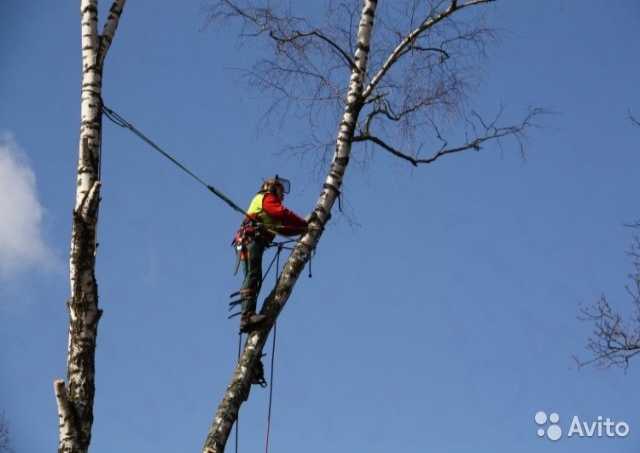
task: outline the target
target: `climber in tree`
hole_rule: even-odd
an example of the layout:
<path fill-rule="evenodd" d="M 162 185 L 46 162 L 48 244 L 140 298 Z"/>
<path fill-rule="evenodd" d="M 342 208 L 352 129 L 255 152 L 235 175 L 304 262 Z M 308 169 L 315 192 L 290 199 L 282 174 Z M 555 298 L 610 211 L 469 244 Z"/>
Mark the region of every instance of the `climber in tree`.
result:
<path fill-rule="evenodd" d="M 307 222 L 303 219 L 282 205 L 284 195 L 289 193 L 291 183 L 286 179 L 277 176 L 264 180 L 259 191 L 252 200 L 247 211 L 247 217 L 241 225 L 234 238 L 234 244 L 244 271 L 244 279 L 240 293 L 242 308 L 240 324 L 240 331 L 245 333 L 259 328 L 260 323 L 264 321 L 266 315 L 256 314 L 257 297 L 260 290 L 262 279 L 262 259 L 264 251 L 277 235 L 294 236 L 305 233 L 307 229 Z"/>

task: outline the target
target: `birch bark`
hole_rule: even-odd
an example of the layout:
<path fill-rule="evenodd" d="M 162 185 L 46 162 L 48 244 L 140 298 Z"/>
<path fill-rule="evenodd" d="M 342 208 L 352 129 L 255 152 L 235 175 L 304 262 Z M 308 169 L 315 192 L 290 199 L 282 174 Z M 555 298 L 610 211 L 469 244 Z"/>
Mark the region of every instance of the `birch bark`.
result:
<path fill-rule="evenodd" d="M 297 280 L 322 234 L 325 225 L 330 217 L 331 210 L 339 194 L 351 150 L 351 145 L 359 113 L 363 105 L 362 95 L 377 4 L 377 0 L 363 0 L 357 35 L 357 43 L 345 106 L 339 126 L 334 156 L 321 193 L 309 221 L 309 231 L 301 239 L 292 252 L 285 265 L 281 276 L 276 286 L 268 296 L 262 311 L 268 318 L 265 328 L 248 336 L 243 352 L 228 386 L 215 414 L 203 447 L 203 453 L 223 453 L 232 426 L 236 422 L 240 406 L 248 397 L 251 386 L 251 371 L 259 357 L 277 316 L 286 303 Z"/>
<path fill-rule="evenodd" d="M 58 407 L 59 427 L 58 453 L 83 453 L 88 451 L 93 420 L 93 405 L 95 389 L 95 350 L 98 324 L 102 311 L 98 306 L 98 290 L 95 276 L 96 234 L 100 196 L 101 122 L 101 98 L 103 63 L 115 33 L 126 0 L 114 0 L 102 33 L 98 34 L 98 0 L 81 0 L 82 83 L 81 88 L 81 116 L 76 196 L 73 213 L 70 255 L 70 297 L 67 303 L 69 314 L 69 334 L 67 356 L 67 385 L 61 380 L 55 380 L 54 387 Z"/>

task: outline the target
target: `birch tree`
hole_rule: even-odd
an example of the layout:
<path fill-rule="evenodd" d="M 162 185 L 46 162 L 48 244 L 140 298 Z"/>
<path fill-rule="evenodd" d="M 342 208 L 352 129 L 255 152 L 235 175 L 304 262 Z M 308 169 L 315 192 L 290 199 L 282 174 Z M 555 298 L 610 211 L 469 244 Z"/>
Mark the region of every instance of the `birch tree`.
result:
<path fill-rule="evenodd" d="M 465 90 L 464 61 L 475 52 L 482 53 L 485 40 L 490 38 L 491 32 L 472 21 L 466 24 L 457 20 L 467 10 L 478 9 L 494 0 L 438 1 L 395 1 L 360 0 L 356 2 L 330 2 L 330 8 L 335 14 L 325 27 L 314 26 L 309 20 L 278 12 L 270 7 L 257 7 L 253 1 L 218 0 L 211 7 L 212 21 L 235 20 L 241 22 L 243 36 L 265 39 L 272 44 L 273 56 L 257 62 L 249 73 L 253 85 L 269 90 L 275 95 L 274 109 L 280 106 L 306 107 L 313 124 L 325 106 L 332 105 L 341 111 L 327 114 L 338 127 L 327 172 L 317 201 L 309 217 L 309 228 L 291 251 L 275 287 L 266 298 L 261 311 L 267 318 L 263 328 L 248 335 L 244 348 L 213 418 L 202 449 L 203 453 L 222 453 L 241 405 L 249 397 L 252 373 L 275 321 L 287 302 L 303 269 L 321 238 L 341 189 L 354 145 L 364 145 L 403 160 L 413 166 L 430 164 L 446 156 L 471 151 L 480 151 L 486 143 L 512 137 L 522 147 L 523 135 L 540 111 L 534 108 L 517 124 L 505 126 L 498 125 L 499 116 L 490 121 L 475 112 L 463 113 Z M 406 150 L 383 136 L 386 129 L 400 127 L 407 144 L 417 136 L 429 135 L 438 144 L 429 155 L 422 155 L 422 149 Z M 439 113 L 460 113 L 463 131 L 458 133 L 461 141 L 451 146 L 437 122 Z"/>
<path fill-rule="evenodd" d="M 88 451 L 91 439 L 95 385 L 95 350 L 98 324 L 102 311 L 98 305 L 98 291 L 95 273 L 95 264 L 97 247 L 96 232 L 100 199 L 101 176 L 100 172 L 101 152 L 102 78 L 105 59 L 115 34 L 126 0 L 114 0 L 101 33 L 98 32 L 98 0 L 80 0 L 81 22 L 82 81 L 81 86 L 81 115 L 76 194 L 72 220 L 72 230 L 69 265 L 70 271 L 70 297 L 67 303 L 69 314 L 69 334 L 67 356 L 67 384 L 62 380 L 55 380 L 54 388 L 58 411 L 59 425 L 58 453 L 83 453 Z"/>

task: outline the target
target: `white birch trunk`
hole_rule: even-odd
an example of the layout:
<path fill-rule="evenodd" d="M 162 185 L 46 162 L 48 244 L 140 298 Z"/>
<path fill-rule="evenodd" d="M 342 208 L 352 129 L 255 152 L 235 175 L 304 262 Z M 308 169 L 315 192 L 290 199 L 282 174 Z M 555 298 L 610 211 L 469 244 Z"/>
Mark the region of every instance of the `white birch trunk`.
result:
<path fill-rule="evenodd" d="M 268 317 L 265 328 L 249 335 L 243 352 L 222 400 L 219 405 L 211 425 L 203 447 L 203 453 L 223 453 L 232 427 L 236 421 L 240 406 L 248 397 L 251 385 L 251 371 L 259 357 L 276 318 L 286 303 L 297 280 L 322 234 L 325 225 L 330 217 L 331 210 L 339 194 L 343 179 L 349 160 L 351 145 L 358 117 L 363 105 L 363 87 L 368 61 L 370 43 L 377 4 L 377 0 L 364 0 L 358 29 L 357 46 L 354 58 L 355 66 L 352 71 L 344 110 L 339 126 L 334 156 L 321 193 L 309 222 L 309 231 L 301 239 L 287 260 L 277 285 L 267 298 L 262 310 Z"/>
<path fill-rule="evenodd" d="M 96 231 L 100 198 L 101 118 L 101 95 L 103 62 L 114 35 L 126 0 L 115 0 L 113 4 L 102 34 L 98 34 L 98 0 L 81 0 L 82 87 L 81 92 L 81 117 L 76 197 L 74 205 L 70 257 L 70 297 L 68 302 L 69 316 L 69 333 L 67 363 L 68 387 L 60 380 L 55 381 L 55 393 L 58 404 L 59 426 L 58 453 L 83 453 L 88 451 L 93 420 L 93 404 L 95 389 L 95 350 L 98 322 L 102 312 L 98 306 L 98 291 L 95 277 Z"/>

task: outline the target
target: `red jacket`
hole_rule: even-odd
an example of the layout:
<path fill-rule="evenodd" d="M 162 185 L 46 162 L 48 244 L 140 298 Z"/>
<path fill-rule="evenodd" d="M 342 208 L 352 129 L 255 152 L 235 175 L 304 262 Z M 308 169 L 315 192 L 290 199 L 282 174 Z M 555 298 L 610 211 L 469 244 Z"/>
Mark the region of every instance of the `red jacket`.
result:
<path fill-rule="evenodd" d="M 275 220 L 281 222 L 281 226 L 278 229 L 278 233 L 287 236 L 293 236 L 301 234 L 307 229 L 307 222 L 290 210 L 283 206 L 281 201 L 276 194 L 266 193 L 263 198 L 262 207 L 265 213 L 267 214 Z"/>

